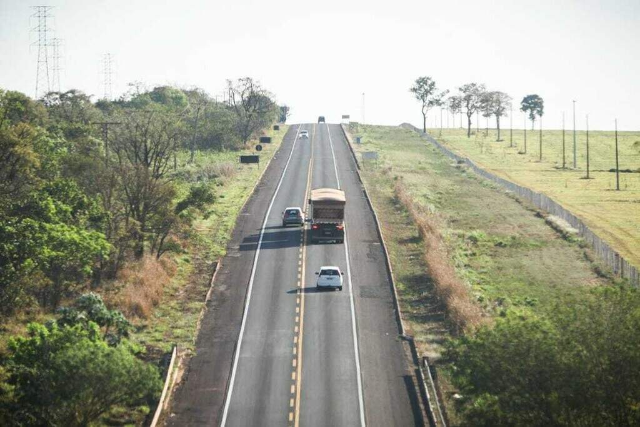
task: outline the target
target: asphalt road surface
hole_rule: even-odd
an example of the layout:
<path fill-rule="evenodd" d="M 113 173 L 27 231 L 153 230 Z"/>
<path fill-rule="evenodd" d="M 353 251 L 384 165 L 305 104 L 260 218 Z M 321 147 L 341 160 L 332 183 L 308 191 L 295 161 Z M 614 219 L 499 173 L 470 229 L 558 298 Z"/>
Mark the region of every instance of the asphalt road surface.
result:
<path fill-rule="evenodd" d="M 404 426 L 424 424 L 414 377 L 415 369 L 400 338 L 382 247 L 375 228 L 375 220 L 365 198 L 355 170 L 355 164 L 339 125 L 307 124 L 291 126 L 279 151 L 240 217 L 220 274 L 216 279 L 213 296 L 196 345 L 196 355 L 174 400 L 168 425 L 218 425 L 238 426 L 277 425 L 327 426 Z M 309 244 L 301 227 L 282 227 L 282 212 L 289 206 L 299 206 L 306 210 L 307 191 L 321 187 L 342 188 L 346 193 L 346 238 L 344 244 L 325 243 Z M 344 291 L 315 290 L 315 273 L 322 265 L 337 265 L 344 273 Z M 308 130 L 311 138 L 298 138 L 299 130 Z"/>

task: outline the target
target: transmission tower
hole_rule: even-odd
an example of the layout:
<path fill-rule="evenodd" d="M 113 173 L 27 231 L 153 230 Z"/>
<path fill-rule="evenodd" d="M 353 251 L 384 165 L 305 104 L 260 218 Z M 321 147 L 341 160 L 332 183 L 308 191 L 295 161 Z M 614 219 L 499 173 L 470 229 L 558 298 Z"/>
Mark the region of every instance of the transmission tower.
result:
<path fill-rule="evenodd" d="M 112 67 L 113 59 L 111 53 L 106 53 L 103 57 L 103 65 L 102 69 L 104 90 L 104 99 L 111 100 L 112 96 Z"/>
<path fill-rule="evenodd" d="M 48 52 L 49 41 L 48 36 L 51 31 L 48 27 L 47 23 L 47 19 L 52 17 L 51 12 L 53 6 L 33 6 L 34 11 L 33 18 L 37 19 L 38 25 L 31 30 L 37 32 L 37 40 L 34 44 L 38 46 L 38 56 L 36 82 L 35 97 L 37 99 L 42 90 L 47 92 L 51 91 L 51 81 L 49 73 Z"/>
<path fill-rule="evenodd" d="M 60 60 L 61 56 L 60 52 L 60 48 L 62 44 L 62 39 L 57 38 L 53 38 L 51 45 L 53 50 L 52 59 L 52 68 L 53 76 L 51 84 L 53 90 L 57 92 L 61 92 L 60 75 L 60 70 L 62 69 L 60 66 Z"/>

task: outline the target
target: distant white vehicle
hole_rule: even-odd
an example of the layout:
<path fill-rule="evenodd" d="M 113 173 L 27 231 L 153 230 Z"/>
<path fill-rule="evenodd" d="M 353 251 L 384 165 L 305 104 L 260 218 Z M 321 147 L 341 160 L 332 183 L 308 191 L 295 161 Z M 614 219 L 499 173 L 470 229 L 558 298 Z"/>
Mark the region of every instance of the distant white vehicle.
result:
<path fill-rule="evenodd" d="M 319 272 L 314 273 L 319 276 L 316 283 L 316 289 L 325 288 L 336 288 L 342 291 L 343 285 L 343 274 L 337 266 L 322 266 Z"/>
<path fill-rule="evenodd" d="M 309 138 L 309 135 L 307 130 L 302 130 L 301 132 L 300 130 L 299 138 Z"/>

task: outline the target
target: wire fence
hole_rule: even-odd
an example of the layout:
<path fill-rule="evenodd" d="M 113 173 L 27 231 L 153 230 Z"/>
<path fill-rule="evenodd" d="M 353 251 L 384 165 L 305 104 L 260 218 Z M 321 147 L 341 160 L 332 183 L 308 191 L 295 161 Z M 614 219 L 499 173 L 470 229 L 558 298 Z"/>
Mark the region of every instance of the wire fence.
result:
<path fill-rule="evenodd" d="M 415 131 L 439 149 L 442 153 L 458 162 L 465 164 L 479 175 L 502 186 L 519 197 L 530 202 L 538 208 L 565 220 L 574 228 L 578 230 L 579 234 L 593 249 L 596 254 L 616 275 L 628 279 L 631 284 L 636 287 L 640 286 L 640 272 L 602 239 L 577 217 L 558 203 L 547 196 L 497 176 L 479 167 L 472 161 L 449 150 L 428 134 L 426 134 L 411 124 L 405 123 L 400 126 Z"/>

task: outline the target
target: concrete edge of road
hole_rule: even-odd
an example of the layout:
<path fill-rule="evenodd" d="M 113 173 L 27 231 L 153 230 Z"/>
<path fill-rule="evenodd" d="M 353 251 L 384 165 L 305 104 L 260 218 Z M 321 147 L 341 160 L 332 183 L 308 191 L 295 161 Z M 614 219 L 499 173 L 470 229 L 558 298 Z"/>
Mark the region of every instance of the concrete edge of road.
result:
<path fill-rule="evenodd" d="M 172 352 L 172 355 L 168 369 L 162 393 L 160 398 L 152 421 L 149 427 L 156 427 L 162 413 L 163 409 L 169 404 L 170 397 L 171 390 L 176 381 L 172 381 L 177 376 L 173 374 L 174 367 L 177 356 L 177 345 L 174 345 Z"/>
<path fill-rule="evenodd" d="M 347 144 L 356 164 L 356 172 L 363 189 L 363 193 L 372 212 L 376 223 L 376 230 L 382 244 L 383 250 L 385 257 L 385 263 L 393 292 L 393 298 L 397 321 L 400 333 L 403 339 L 408 342 L 414 361 L 417 366 L 418 374 L 417 378 L 423 399 L 423 407 L 426 409 L 429 420 L 430 426 L 441 426 L 446 427 L 446 423 L 442 415 L 436 387 L 426 358 L 420 358 L 413 337 L 406 334 L 406 331 L 399 302 L 397 289 L 390 258 L 384 238 L 378 216 L 369 196 L 361 176 L 360 171 L 361 167 L 356 155 L 351 138 L 343 123 L 340 126 L 347 142 Z M 439 418 L 436 414 L 432 405 L 432 398 L 429 389 L 433 390 L 435 404 Z M 428 370 L 429 385 L 425 379 L 424 370 Z M 425 367 L 421 367 L 423 362 Z"/>

